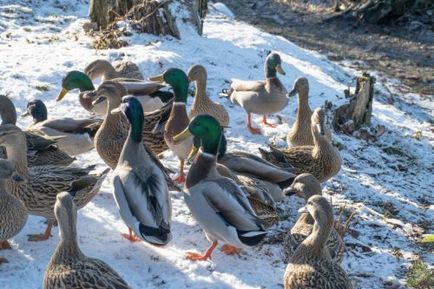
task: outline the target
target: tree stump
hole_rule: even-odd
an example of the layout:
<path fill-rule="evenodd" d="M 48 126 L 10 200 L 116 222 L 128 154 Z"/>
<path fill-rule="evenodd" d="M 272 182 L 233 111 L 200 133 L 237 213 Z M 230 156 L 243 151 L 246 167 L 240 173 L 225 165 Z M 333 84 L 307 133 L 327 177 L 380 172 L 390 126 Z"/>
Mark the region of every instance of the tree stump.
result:
<path fill-rule="evenodd" d="M 99 30 L 110 29 L 112 24 L 117 20 L 124 19 L 130 22 L 132 26 L 136 31 L 144 33 L 149 33 L 157 35 L 171 35 L 180 39 L 180 34 L 176 24 L 176 19 L 174 14 L 171 10 L 170 4 L 177 2 L 177 6 L 190 12 L 190 17 L 186 17 L 185 21 L 192 23 L 196 28 L 197 31 L 201 36 L 203 27 L 203 20 L 207 12 L 207 0 L 90 0 L 89 13 L 91 21 L 95 23 Z"/>
<path fill-rule="evenodd" d="M 370 125 L 372 113 L 372 105 L 374 93 L 374 88 L 375 78 L 364 72 L 363 76 L 357 78 L 355 93 L 351 96 L 349 91 L 346 91 L 346 94 L 349 99 L 349 103 L 347 103 L 334 109 L 333 118 L 333 126 L 335 130 L 345 132 L 350 134 L 354 131 L 359 129 L 363 126 Z"/>

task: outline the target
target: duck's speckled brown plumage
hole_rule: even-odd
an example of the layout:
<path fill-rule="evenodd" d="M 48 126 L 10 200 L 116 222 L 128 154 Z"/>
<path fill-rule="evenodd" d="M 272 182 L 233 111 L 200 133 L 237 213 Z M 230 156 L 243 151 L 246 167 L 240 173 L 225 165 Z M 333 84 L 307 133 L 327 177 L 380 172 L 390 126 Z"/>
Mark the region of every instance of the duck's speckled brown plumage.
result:
<path fill-rule="evenodd" d="M 341 158 L 338 150 L 330 143 L 324 130 L 324 114 L 321 109 L 317 109 L 312 116 L 312 132 L 314 139 L 314 146 L 302 146 L 280 150 L 270 145 L 271 152 L 259 149 L 263 158 L 276 165 L 282 167 L 292 167 L 296 169 L 297 173 L 309 173 L 316 177 L 320 182 L 324 182 L 338 173 L 341 167 Z"/>
<path fill-rule="evenodd" d="M 295 224 L 287 233 L 284 239 L 284 250 L 285 262 L 288 262 L 290 258 L 297 248 L 312 232 L 314 224 L 314 219 L 306 212 L 301 214 Z M 319 181 L 315 177 L 310 174 L 302 174 L 297 176 L 291 186 L 287 191 L 300 197 L 304 198 L 306 203 L 308 202 L 309 198 L 315 195 L 322 195 L 321 188 Z M 338 233 L 334 227 L 333 227 L 326 242 L 326 246 L 333 261 L 337 263 L 341 263 L 345 250 L 345 246 L 341 236 Z"/>
<path fill-rule="evenodd" d="M 122 96 L 126 94 L 125 90 L 120 83 L 105 81 L 98 89 L 98 94 L 107 97 L 108 101 L 108 112 L 100 128 L 95 136 L 95 147 L 98 153 L 103 160 L 110 168 L 114 169 L 117 165 L 121 151 L 128 136 L 129 124 L 125 116 L 121 113 L 112 114 L 110 111 L 116 108 L 121 104 Z M 172 102 L 168 102 L 161 110 L 145 115 L 143 134 L 143 141 L 145 148 L 155 163 L 165 172 L 168 183 L 170 189 L 177 189 L 177 187 L 170 178 L 168 170 L 164 167 L 155 155 L 162 152 L 168 148 L 164 140 L 164 133 L 161 131 L 153 132 L 156 125 L 165 121 L 170 113 Z"/>
<path fill-rule="evenodd" d="M 12 195 L 6 190 L 5 183 L 6 179 L 10 179 L 16 171 L 13 165 L 9 161 L 5 160 L 0 160 L 0 242 L 4 242 L 18 234 L 24 226 L 27 220 L 27 211 L 24 204 L 21 200 L 16 197 Z"/>
<path fill-rule="evenodd" d="M 333 212 L 331 207 L 327 200 L 320 196 L 312 196 L 307 203 L 307 209 L 314 219 L 315 223 L 312 232 L 298 247 L 289 261 L 283 280 L 285 289 L 319 289 L 353 289 L 352 284 L 344 270 L 337 263 L 332 260 L 325 247 L 326 242 L 333 226 Z"/>
<path fill-rule="evenodd" d="M 201 65 L 195 65 L 189 68 L 188 77 L 189 81 L 195 81 L 196 85 L 196 88 L 193 105 L 190 114 L 190 118 L 203 114 L 208 114 L 214 117 L 219 121 L 220 125 L 225 127 L 229 125 L 229 115 L 224 106 L 211 100 L 208 96 L 206 91 L 207 73 L 206 69 Z"/>
<path fill-rule="evenodd" d="M 41 133 L 38 134 L 30 132 L 25 132 L 27 143 L 27 156 L 28 166 L 33 167 L 31 166 L 48 165 L 46 164 L 66 166 L 72 163 L 75 159 L 62 151 L 55 145 L 56 141 Z M 0 94 L 0 116 L 2 120 L 2 124 L 16 124 L 17 116 L 15 107 L 11 100 L 6 96 Z M 2 147 L 0 147 L 0 158 L 6 158 L 6 150 Z"/>
<path fill-rule="evenodd" d="M 77 242 L 76 221 L 76 208 L 71 196 L 65 192 L 58 195 L 55 207 L 55 213 L 59 226 L 61 239 L 46 269 L 44 279 L 44 289 L 126 289 L 130 288 L 124 280 L 106 263 L 98 259 L 90 258 L 83 254 L 79 247 Z"/>
<path fill-rule="evenodd" d="M 26 142 L 23 132 L 17 127 L 13 125 L 5 125 L 0 127 L 0 143 L 6 147 L 9 160 L 15 165 L 18 173 L 28 180 L 24 183 L 17 183 L 7 179 L 6 186 L 10 193 L 23 201 L 29 213 L 30 214 L 44 217 L 51 221 L 55 220 L 53 209 L 57 194 L 62 191 L 72 191 L 76 192 L 75 202 L 79 208 L 87 204 L 98 192 L 107 171 L 99 175 L 93 175 L 89 174 L 93 167 L 81 168 L 66 167 L 53 165 L 39 166 L 28 168 L 27 161 L 22 152 L 26 150 Z"/>

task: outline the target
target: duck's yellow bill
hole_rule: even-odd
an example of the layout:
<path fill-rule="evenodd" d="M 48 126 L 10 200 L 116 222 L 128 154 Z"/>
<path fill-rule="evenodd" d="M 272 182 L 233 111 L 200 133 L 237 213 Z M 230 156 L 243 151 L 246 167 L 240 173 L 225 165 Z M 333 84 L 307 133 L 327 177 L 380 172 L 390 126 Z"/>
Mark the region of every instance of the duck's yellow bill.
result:
<path fill-rule="evenodd" d="M 56 99 L 56 101 L 61 101 L 68 92 L 68 90 L 64 88 L 63 88 L 59 94 Z"/>
<path fill-rule="evenodd" d="M 284 70 L 283 69 L 279 63 L 276 67 L 276 71 L 282 75 L 285 75 L 286 74 Z"/>
<path fill-rule="evenodd" d="M 121 108 L 120 107 L 116 107 L 118 108 L 113 108 L 115 109 L 111 110 L 111 114 L 116 114 L 121 112 Z"/>
<path fill-rule="evenodd" d="M 149 79 L 149 80 L 159 82 L 161 83 L 164 82 L 164 76 L 165 75 L 161 74 L 156 76 L 151 76 Z"/>
<path fill-rule="evenodd" d="M 185 140 L 191 136 L 192 135 L 188 128 L 188 126 L 186 129 L 177 135 L 173 137 L 173 140 L 175 144 L 177 144 Z"/>
<path fill-rule="evenodd" d="M 199 148 L 194 146 L 193 147 L 189 154 L 187 158 L 188 161 L 191 161 L 197 154 L 199 150 Z"/>

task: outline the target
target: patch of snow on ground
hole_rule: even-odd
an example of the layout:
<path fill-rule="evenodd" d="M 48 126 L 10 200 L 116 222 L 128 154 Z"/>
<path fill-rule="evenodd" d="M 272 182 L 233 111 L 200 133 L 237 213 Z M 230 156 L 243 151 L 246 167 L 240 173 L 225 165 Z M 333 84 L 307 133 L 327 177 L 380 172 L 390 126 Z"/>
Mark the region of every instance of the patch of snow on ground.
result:
<path fill-rule="evenodd" d="M 0 92 L 12 98 L 20 114 L 25 108 L 26 101 L 32 98 L 41 98 L 46 102 L 51 117 L 69 116 L 85 118 L 89 114 L 78 105 L 76 93 L 71 93 L 60 103 L 55 102 L 62 78 L 68 71 L 75 69 L 81 70 L 90 62 L 98 58 L 106 58 L 111 61 L 124 55 L 138 64 L 145 77 L 160 73 L 166 68 L 177 67 L 186 70 L 194 63 L 202 63 L 208 70 L 208 92 L 213 99 L 224 104 L 230 112 L 229 149 L 241 149 L 256 153 L 259 146 L 265 147 L 267 142 L 284 138 L 295 118 L 296 98 L 292 98 L 287 108 L 281 114 L 285 122 L 274 129 L 261 127 L 264 136 L 253 136 L 245 130 L 245 111 L 218 97 L 221 88 L 226 88 L 231 79 L 263 79 L 263 62 L 270 50 L 280 52 L 287 75 L 280 78 L 289 90 L 297 77 L 306 76 L 310 83 L 310 105 L 314 108 L 320 106 L 327 100 L 337 104 L 344 102 L 343 90 L 349 85 L 353 86 L 356 73 L 332 63 L 319 54 L 303 49 L 288 41 L 232 19 L 232 13 L 222 4 L 210 5 L 210 12 L 205 22 L 203 38 L 196 35 L 178 18 L 182 39 L 135 34 L 125 39 L 131 45 L 118 50 L 95 51 L 91 46 L 91 39 L 83 33 L 82 26 L 87 20 L 88 1 L 2 0 L 0 7 Z M 422 99 L 418 95 L 390 96 L 390 89 L 394 84 L 392 80 L 384 80 L 377 85 L 378 89 L 373 111 L 373 125 L 386 125 L 387 133 L 374 142 L 368 142 L 344 135 L 333 135 L 334 142 L 340 147 L 344 163 L 341 173 L 324 185 L 325 195 L 331 198 L 335 206 L 344 206 L 357 213 L 351 227 L 361 233 L 358 238 L 346 236 L 347 251 L 343 264 L 357 288 L 383 288 L 384 284 L 402 283 L 409 261 L 419 255 L 429 263 L 434 264 L 434 255 L 416 243 L 421 231 L 433 233 L 434 210 L 433 205 L 433 103 Z M 247 250 L 239 257 L 229 257 L 216 250 L 212 261 L 195 263 L 184 259 L 186 250 L 205 250 L 209 244 L 202 231 L 190 215 L 180 192 L 172 192 L 173 208 L 173 240 L 166 248 L 156 248 L 144 243 L 129 243 L 119 235 L 127 229 L 120 218 L 112 194 L 112 186 L 107 178 L 99 195 L 78 214 L 79 243 L 85 254 L 105 260 L 126 279 L 132 288 L 257 288 L 280 289 L 285 268 L 280 238 L 295 220 L 301 201 L 293 199 L 285 201 L 281 206 L 290 216 L 271 229 L 269 241 L 260 247 Z M 2 252 L 11 262 L 0 267 L 0 283 L 4 289 L 40 288 L 45 267 L 59 239 L 57 229 L 53 230 L 53 236 L 49 241 L 38 243 L 28 242 L 26 235 L 44 231 L 44 219 L 32 216 L 21 233 L 11 240 L 13 250 Z M 95 151 L 79 157 L 76 165 L 98 164 L 98 169 L 105 167 Z M 176 171 L 177 159 L 167 151 L 163 163 Z M 31 121 L 27 119 L 19 119 L 19 126 L 26 127 Z M 254 116 L 254 123 L 260 127 L 260 116 Z M 414 137 L 418 130 L 422 135 L 420 139 Z"/>

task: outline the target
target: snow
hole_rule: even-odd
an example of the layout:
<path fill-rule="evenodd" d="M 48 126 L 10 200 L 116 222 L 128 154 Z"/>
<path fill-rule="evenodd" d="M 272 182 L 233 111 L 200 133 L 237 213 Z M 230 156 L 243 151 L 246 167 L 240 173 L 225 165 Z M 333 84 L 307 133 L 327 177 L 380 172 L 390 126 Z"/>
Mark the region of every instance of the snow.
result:
<path fill-rule="evenodd" d="M 257 153 L 257 148 L 271 141 L 281 143 L 294 120 L 297 103 L 295 97 L 280 114 L 285 122 L 275 129 L 261 127 L 264 136 L 254 136 L 245 131 L 245 111 L 218 97 L 221 88 L 226 88 L 231 79 L 263 79 L 263 62 L 269 50 L 277 51 L 281 55 L 287 75 L 279 78 L 289 90 L 297 77 L 306 76 L 310 83 L 310 104 L 312 108 L 320 106 L 327 100 L 337 104 L 344 102 L 343 89 L 354 85 L 354 78 L 358 73 L 346 67 L 330 62 L 322 55 L 301 48 L 281 37 L 269 34 L 234 19 L 231 11 L 220 2 L 210 6 L 210 12 L 205 22 L 203 38 L 198 36 L 181 21 L 183 11 L 177 11 L 181 40 L 165 37 L 135 34 L 125 39 L 130 45 L 117 50 L 93 50 L 90 37 L 84 34 L 82 26 L 87 20 L 88 2 L 83 0 L 43 0 L 24 1 L 1 0 L 0 8 L 0 93 L 11 96 L 20 114 L 30 98 L 39 98 L 45 101 L 51 117 L 85 117 L 89 114 L 78 104 L 76 92 L 71 93 L 60 103 L 55 102 L 62 78 L 68 71 L 75 69 L 81 70 L 90 62 L 98 58 L 106 58 L 111 61 L 124 56 L 138 64 L 146 78 L 170 67 L 188 69 L 191 64 L 200 63 L 208 69 L 208 92 L 213 99 L 224 104 L 230 113 L 229 149 L 241 149 Z M 389 281 L 403 286 L 406 269 L 410 261 L 419 256 L 434 265 L 434 256 L 416 242 L 421 233 L 433 233 L 434 208 L 433 203 L 433 144 L 433 102 L 414 94 L 399 93 L 400 82 L 378 75 L 377 80 L 377 93 L 373 108 L 373 125 L 386 125 L 386 133 L 373 143 L 336 133 L 332 140 L 340 146 L 344 164 L 340 174 L 324 184 L 324 192 L 336 207 L 344 205 L 357 213 L 351 227 L 360 233 L 359 238 L 346 235 L 347 250 L 343 264 L 357 288 L 381 288 Z M 271 228 L 269 242 L 259 247 L 246 250 L 238 257 L 227 256 L 216 250 L 211 261 L 195 263 L 184 259 L 186 250 L 202 251 L 209 245 L 202 231 L 191 216 L 180 192 L 172 192 L 173 212 L 173 241 L 165 248 L 157 248 L 144 243 L 130 243 L 120 237 L 126 228 L 119 216 L 112 194 L 113 189 L 108 178 L 97 197 L 78 213 L 79 244 L 85 254 L 105 260 L 122 275 L 133 288 L 255 288 L 280 289 L 285 268 L 281 243 L 282 233 L 293 224 L 302 201 L 295 199 L 288 200 L 279 206 L 289 215 L 288 219 Z M 44 269 L 59 239 L 57 227 L 53 231 L 53 236 L 49 241 L 38 243 L 28 242 L 26 235 L 43 231 L 45 226 L 43 218 L 31 216 L 23 231 L 11 240 L 13 250 L 1 252 L 11 262 L 0 266 L 0 283 L 3 289 L 41 288 Z M 105 167 L 96 151 L 78 157 L 77 165 L 97 164 L 100 171 Z M 170 152 L 165 152 L 163 163 L 176 171 L 177 161 Z M 29 126 L 30 120 L 19 118 L 19 126 Z M 260 126 L 260 116 L 254 116 L 255 125 Z M 420 140 L 414 137 L 417 132 L 422 132 Z M 402 254 L 395 255 L 397 248 Z"/>

